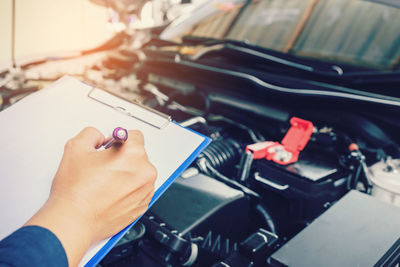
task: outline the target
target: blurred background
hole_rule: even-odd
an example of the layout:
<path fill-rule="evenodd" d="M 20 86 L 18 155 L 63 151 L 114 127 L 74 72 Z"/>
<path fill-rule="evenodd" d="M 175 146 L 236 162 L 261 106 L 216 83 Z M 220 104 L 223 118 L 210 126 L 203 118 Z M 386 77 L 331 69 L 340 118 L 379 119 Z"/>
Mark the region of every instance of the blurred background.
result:
<path fill-rule="evenodd" d="M 28 0 L 17 0 L 15 7 L 15 55 L 17 59 L 42 56 L 55 55 L 61 52 L 81 50 L 95 46 L 109 38 L 111 33 L 107 30 L 106 25 L 109 17 L 107 8 L 96 5 L 88 1 L 76 0 L 38 0 L 34 1 Z M 3 69 L 11 64 L 12 16 L 12 0 L 2 0 L 0 3 L 0 68 Z"/>
<path fill-rule="evenodd" d="M 267 48 L 287 53 L 316 58 L 323 58 L 335 61 L 387 69 L 397 68 L 400 60 L 400 10 L 396 1 L 336 0 L 300 0 L 282 1 L 278 0 L 258 1 L 155 0 L 151 1 L 141 0 L 108 1 L 104 0 L 35 0 L 15 0 L 15 58 L 27 61 L 31 58 L 56 55 L 66 52 L 79 51 L 95 47 L 111 37 L 117 32 L 125 31 L 126 28 L 135 29 L 164 25 L 182 14 L 185 27 L 179 25 L 161 34 L 161 38 L 177 40 L 177 37 L 187 34 L 203 37 L 242 40 Z M 0 4 L 0 30 L 2 38 L 0 40 L 0 70 L 9 67 L 11 62 L 13 0 L 2 0 Z M 211 12 L 204 6 L 212 7 L 219 12 Z M 197 7 L 205 11 L 192 12 Z M 200 17 L 198 19 L 187 19 L 188 16 Z"/>
<path fill-rule="evenodd" d="M 331 82 L 371 91 L 379 89 L 392 96 L 396 94 L 398 78 L 392 71 L 398 71 L 400 67 L 400 2 L 388 0 L 203 0 L 37 0 L 3 0 L 0 4 L 0 26 L 2 37 L 0 41 L 0 88 L 4 87 L 3 98 L 8 99 L 17 93 L 6 89 L 39 88 L 65 75 L 71 75 L 97 86 L 114 90 L 119 93 L 136 91 L 142 81 L 137 78 L 138 70 L 146 61 L 143 55 L 149 56 L 153 47 L 160 47 L 160 51 L 174 51 L 195 61 L 202 57 L 203 50 L 213 43 L 234 44 L 270 55 L 264 58 L 273 61 L 277 58 L 307 64 L 308 60 L 322 68 L 327 68 L 346 82 L 339 82 L 335 77 Z M 372 75 L 367 82 L 351 76 L 362 71 L 388 72 L 390 79 L 386 76 L 378 80 L 387 82 L 384 86 L 371 83 Z M 5 100 L 10 104 L 15 101 Z"/>

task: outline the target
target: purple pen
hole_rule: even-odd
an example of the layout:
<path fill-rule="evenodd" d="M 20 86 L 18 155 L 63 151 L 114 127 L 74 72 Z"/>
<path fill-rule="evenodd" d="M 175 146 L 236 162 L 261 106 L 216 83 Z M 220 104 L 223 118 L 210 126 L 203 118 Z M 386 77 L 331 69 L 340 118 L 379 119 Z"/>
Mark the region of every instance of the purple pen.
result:
<path fill-rule="evenodd" d="M 126 141 L 128 137 L 128 131 L 125 129 L 121 127 L 118 127 L 114 129 L 114 130 L 111 137 L 110 136 L 109 140 L 104 143 L 103 146 L 106 149 L 110 148 L 112 146 L 117 143 L 122 143 Z"/>

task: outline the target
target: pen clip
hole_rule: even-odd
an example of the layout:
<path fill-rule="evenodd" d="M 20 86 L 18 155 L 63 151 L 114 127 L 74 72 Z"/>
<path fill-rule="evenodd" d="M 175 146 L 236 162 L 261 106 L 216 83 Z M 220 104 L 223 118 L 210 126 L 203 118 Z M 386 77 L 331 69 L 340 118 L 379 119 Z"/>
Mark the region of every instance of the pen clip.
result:
<path fill-rule="evenodd" d="M 165 128 L 171 121 L 171 117 L 160 112 L 143 105 L 136 101 L 131 101 L 115 94 L 106 90 L 93 87 L 88 94 L 88 97 L 100 103 L 110 107 L 119 112 L 139 120 L 143 122 L 159 129 Z"/>

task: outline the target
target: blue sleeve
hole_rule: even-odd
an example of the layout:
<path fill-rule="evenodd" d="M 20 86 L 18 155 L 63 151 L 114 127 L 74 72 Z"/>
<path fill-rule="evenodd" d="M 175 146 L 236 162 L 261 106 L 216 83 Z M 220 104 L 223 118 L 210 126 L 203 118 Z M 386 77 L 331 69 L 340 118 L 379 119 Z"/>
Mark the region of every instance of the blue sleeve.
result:
<path fill-rule="evenodd" d="M 68 261 L 63 246 L 56 236 L 50 231 L 44 228 L 37 226 L 27 226 L 19 229 L 4 239 L 0 241 L 0 266 L 12 266 L 16 267 L 25 266 L 68 266 Z"/>

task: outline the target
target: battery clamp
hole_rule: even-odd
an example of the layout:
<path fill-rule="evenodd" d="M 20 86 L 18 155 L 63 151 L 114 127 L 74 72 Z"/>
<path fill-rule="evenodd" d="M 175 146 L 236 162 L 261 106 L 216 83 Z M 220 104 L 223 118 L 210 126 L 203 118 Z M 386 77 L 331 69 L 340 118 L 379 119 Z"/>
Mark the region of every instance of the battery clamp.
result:
<path fill-rule="evenodd" d="M 271 141 L 261 142 L 249 145 L 246 148 L 246 153 L 250 151 L 253 155 L 253 159 L 260 159 L 264 158 L 282 165 L 287 165 L 293 163 L 297 161 L 300 153 L 305 147 L 309 141 L 313 132 L 314 127 L 312 122 L 295 117 L 292 117 L 290 120 L 291 127 L 288 131 L 285 136 L 280 143 Z"/>

